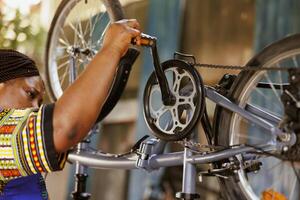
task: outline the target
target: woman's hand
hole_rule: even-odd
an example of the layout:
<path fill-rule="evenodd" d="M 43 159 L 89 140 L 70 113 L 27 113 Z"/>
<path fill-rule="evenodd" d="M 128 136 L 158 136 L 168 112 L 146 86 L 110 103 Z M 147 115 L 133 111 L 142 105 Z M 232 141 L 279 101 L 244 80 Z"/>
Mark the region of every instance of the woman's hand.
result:
<path fill-rule="evenodd" d="M 106 32 L 104 39 L 102 48 L 105 49 L 109 49 L 113 52 L 117 54 L 121 57 L 122 56 L 126 53 L 133 38 L 136 38 L 137 44 L 139 41 L 139 37 L 141 33 L 139 29 L 140 29 L 140 26 L 136 19 L 124 19 L 110 24 Z"/>

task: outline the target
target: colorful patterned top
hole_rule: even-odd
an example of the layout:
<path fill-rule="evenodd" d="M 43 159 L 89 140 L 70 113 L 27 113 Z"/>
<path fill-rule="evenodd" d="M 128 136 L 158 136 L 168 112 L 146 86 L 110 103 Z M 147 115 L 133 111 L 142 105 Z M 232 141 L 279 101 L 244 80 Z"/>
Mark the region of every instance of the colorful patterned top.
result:
<path fill-rule="evenodd" d="M 8 109 L 0 110 L 0 182 L 2 186 L 1 190 L 11 180 L 16 178 L 44 172 L 50 172 L 60 170 L 63 168 L 67 157 L 67 153 L 57 154 L 54 149 L 53 132 L 52 121 L 54 104 L 40 106 L 40 109 Z"/>

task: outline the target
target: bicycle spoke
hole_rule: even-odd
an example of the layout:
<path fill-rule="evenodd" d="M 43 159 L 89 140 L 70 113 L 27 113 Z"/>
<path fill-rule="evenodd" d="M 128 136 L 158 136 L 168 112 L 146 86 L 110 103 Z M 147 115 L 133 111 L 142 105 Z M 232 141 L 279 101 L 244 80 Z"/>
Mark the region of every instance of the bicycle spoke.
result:
<path fill-rule="evenodd" d="M 105 15 L 102 13 L 100 18 L 99 19 L 100 14 L 101 13 L 99 13 L 96 18 L 95 21 L 95 23 L 94 23 L 90 33 L 91 39 L 92 37 L 92 35 L 94 31 L 96 24 L 97 23 L 103 19 L 101 18 Z"/>
<path fill-rule="evenodd" d="M 81 35 L 82 45 L 85 47 L 83 48 L 87 48 L 88 47 L 84 36 L 83 33 L 82 26 L 82 22 L 80 21 L 78 21 L 79 31 L 80 37 Z"/>
<path fill-rule="evenodd" d="M 67 46 L 57 46 L 55 49 L 55 51 L 56 53 L 61 52 L 66 50 L 67 48 Z M 65 53 L 66 52 L 64 52 L 64 53 Z"/>
<path fill-rule="evenodd" d="M 57 56 L 57 62 L 59 60 L 63 60 L 67 58 L 68 57 L 70 56 L 67 54 L 62 54 L 64 55 Z"/>
<path fill-rule="evenodd" d="M 296 56 L 293 56 L 292 59 L 295 66 L 298 67 L 300 66 L 298 63 Z"/>
<path fill-rule="evenodd" d="M 76 27 L 74 27 L 74 26 L 70 21 L 69 26 L 73 29 L 75 36 L 74 40 L 77 42 L 74 42 L 76 46 L 79 38 L 81 40 L 81 44 L 84 45 L 85 45 L 85 41 L 83 37 L 79 32 L 77 29 L 77 28 L 79 25 L 79 23 L 76 23 Z M 75 39 L 76 37 L 76 41 Z"/>
<path fill-rule="evenodd" d="M 61 38 L 60 37 L 59 42 L 64 45 L 66 46 L 64 47 L 68 47 L 69 46 L 67 42 Z"/>
<path fill-rule="evenodd" d="M 68 25 L 72 28 L 70 29 L 72 29 L 74 34 L 73 41 L 73 45 L 77 46 L 78 44 L 78 39 L 77 35 L 78 37 L 77 30 L 71 22 L 70 21 Z"/>
<path fill-rule="evenodd" d="M 274 169 L 282 164 L 282 162 L 280 159 L 279 162 L 266 169 L 266 171 L 270 171 Z"/>
<path fill-rule="evenodd" d="M 282 74 L 281 70 L 278 70 L 277 73 L 279 73 L 279 77 L 278 75 L 279 79 L 279 81 L 280 85 L 279 83 L 280 87 L 280 94 L 283 94 L 283 87 Z M 277 67 L 280 67 L 279 63 L 277 63 Z"/>
<path fill-rule="evenodd" d="M 84 35 L 85 36 L 86 36 L 88 28 L 89 26 L 91 29 L 91 19 L 92 15 L 90 14 L 88 18 L 88 22 L 86 22 L 85 28 L 83 33 Z"/>
<path fill-rule="evenodd" d="M 275 104 L 275 103 L 272 98 L 268 95 L 267 95 L 260 90 L 261 89 L 255 88 L 254 91 L 261 96 L 271 104 L 272 104 L 273 107 L 277 107 L 279 105 Z M 252 101 L 251 103 L 253 104 Z"/>
<path fill-rule="evenodd" d="M 60 31 L 64 40 L 67 44 L 67 46 L 70 46 L 70 43 L 68 39 L 65 34 L 65 32 L 62 27 L 60 27 Z"/>
<path fill-rule="evenodd" d="M 293 176 L 293 180 L 292 187 L 290 189 L 288 199 L 291 199 L 293 196 L 296 189 L 297 179 L 296 175 L 294 178 Z"/>
<path fill-rule="evenodd" d="M 96 46 L 100 46 L 101 39 L 102 41 L 103 39 L 105 34 L 108 27 L 108 25 L 107 25 L 102 33 L 100 38 L 96 41 Z"/>
<path fill-rule="evenodd" d="M 58 71 L 68 64 L 69 64 L 69 60 L 66 61 L 58 66 L 57 69 Z"/>
<path fill-rule="evenodd" d="M 281 179 L 283 175 L 283 166 L 284 166 L 282 162 L 279 166 L 280 166 L 280 170 L 277 170 L 282 173 L 275 173 L 274 179 L 277 181 L 274 181 L 270 187 L 270 188 L 274 188 L 274 191 L 278 191 L 276 189 L 276 185 L 278 188 L 277 184 L 278 186 L 278 183 L 281 183 L 279 182 L 283 180 Z"/>
<path fill-rule="evenodd" d="M 64 82 L 67 75 L 69 71 L 69 67 L 68 65 L 65 69 L 64 73 L 62 77 L 60 77 L 60 82 L 62 86 Z"/>
<path fill-rule="evenodd" d="M 281 105 L 282 104 L 281 100 L 273 84 L 272 85 L 272 81 L 271 81 L 269 76 L 268 73 L 264 73 L 264 75 L 270 84 L 269 84 L 278 101 L 278 103 L 279 101 Z"/>

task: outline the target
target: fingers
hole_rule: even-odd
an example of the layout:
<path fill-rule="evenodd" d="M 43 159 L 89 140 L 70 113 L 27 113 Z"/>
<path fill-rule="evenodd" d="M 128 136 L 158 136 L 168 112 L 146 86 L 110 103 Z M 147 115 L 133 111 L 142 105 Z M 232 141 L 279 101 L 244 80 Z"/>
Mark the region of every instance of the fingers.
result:
<path fill-rule="evenodd" d="M 140 29 L 140 25 L 137 21 L 136 19 L 124 19 L 116 22 L 115 23 L 124 27 L 130 35 L 132 39 L 133 38 L 134 38 L 140 35 L 141 34 Z"/>
<path fill-rule="evenodd" d="M 134 29 L 136 29 L 140 30 L 140 25 L 136 19 L 125 19 L 121 20 L 115 23 L 120 23 L 125 24 L 130 27 Z"/>
<path fill-rule="evenodd" d="M 140 46 L 141 44 L 141 36 L 139 35 L 137 36 L 133 38 L 132 38 L 131 42 L 133 45 L 137 45 Z"/>
<path fill-rule="evenodd" d="M 138 39 L 141 33 L 139 30 L 135 29 L 131 29 L 130 31 L 131 35 L 131 38 L 137 38 Z"/>
<path fill-rule="evenodd" d="M 137 38 L 141 35 L 139 23 L 134 19 L 124 19 L 119 21 L 118 21 L 111 24 L 110 25 L 105 35 L 105 37 L 103 43 L 102 48 L 106 47 L 112 49 L 114 49 L 115 52 L 119 52 L 121 54 L 119 55 L 124 55 L 126 52 L 132 40 L 132 39 Z"/>

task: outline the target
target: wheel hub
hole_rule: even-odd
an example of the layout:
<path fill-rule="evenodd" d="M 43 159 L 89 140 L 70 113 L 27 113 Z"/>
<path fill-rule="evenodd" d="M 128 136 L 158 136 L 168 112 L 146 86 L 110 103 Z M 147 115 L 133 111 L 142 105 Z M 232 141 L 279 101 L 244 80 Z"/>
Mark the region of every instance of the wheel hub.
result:
<path fill-rule="evenodd" d="M 300 135 L 299 132 L 296 136 L 296 143 L 292 146 L 286 151 L 283 152 L 284 159 L 286 159 L 290 161 L 300 161 Z"/>
<path fill-rule="evenodd" d="M 71 56 L 75 58 L 77 58 L 81 56 L 85 56 L 87 59 L 91 59 L 97 52 L 94 50 L 90 48 L 82 48 L 78 46 L 69 46 L 66 51 L 67 51 L 67 53 Z"/>

